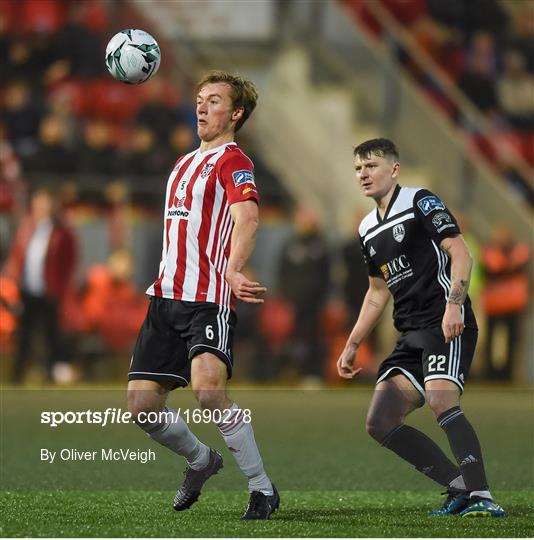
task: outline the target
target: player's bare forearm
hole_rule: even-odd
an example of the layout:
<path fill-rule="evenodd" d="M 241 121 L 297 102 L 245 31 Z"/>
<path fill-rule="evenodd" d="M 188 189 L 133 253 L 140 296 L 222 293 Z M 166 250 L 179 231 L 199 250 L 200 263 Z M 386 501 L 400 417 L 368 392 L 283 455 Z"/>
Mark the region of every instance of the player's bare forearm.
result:
<path fill-rule="evenodd" d="M 354 364 L 357 350 L 363 340 L 374 327 L 380 318 L 390 298 L 390 294 L 384 281 L 380 278 L 371 277 L 369 280 L 370 285 L 366 295 L 357 321 L 346 343 L 345 347 L 338 360 L 337 365 L 338 373 L 342 378 L 351 379 L 361 371 L 361 368 L 354 368 Z"/>
<path fill-rule="evenodd" d="M 347 341 L 347 345 L 351 345 L 357 348 L 378 322 L 390 298 L 390 294 L 384 281 L 380 278 L 370 278 L 370 286 L 367 292 L 357 321 Z"/>
<path fill-rule="evenodd" d="M 447 302 L 449 304 L 462 305 L 466 299 L 469 286 L 472 266 L 472 260 L 467 246 L 462 236 L 460 235 L 453 238 L 446 238 L 441 242 L 440 247 L 451 259 L 451 290 Z"/>
<path fill-rule="evenodd" d="M 469 286 L 472 264 L 472 259 L 463 237 L 460 235 L 453 238 L 446 238 L 441 242 L 440 247 L 451 259 L 451 289 L 448 298 L 442 322 L 442 329 L 446 343 L 450 342 L 456 337 L 461 335 L 464 329 L 464 323 L 462 313 L 462 306 L 467 296 Z"/>
<path fill-rule="evenodd" d="M 227 268 L 227 272 L 241 272 L 253 251 L 255 243 L 255 238 L 258 222 L 254 220 L 248 220 L 244 221 L 239 221 L 234 224 L 234 228 L 232 233 L 231 246 L 231 251 L 229 257 Z"/>
<path fill-rule="evenodd" d="M 248 280 L 242 273 L 244 267 L 254 248 L 256 231 L 259 223 L 258 214 L 258 207 L 255 201 L 250 200 L 234 204 L 229 208 L 234 222 L 234 227 L 231 240 L 231 248 L 225 277 L 237 298 L 248 303 L 263 303 L 263 299 L 258 297 L 266 292 L 266 288 L 261 286 L 259 283 Z"/>

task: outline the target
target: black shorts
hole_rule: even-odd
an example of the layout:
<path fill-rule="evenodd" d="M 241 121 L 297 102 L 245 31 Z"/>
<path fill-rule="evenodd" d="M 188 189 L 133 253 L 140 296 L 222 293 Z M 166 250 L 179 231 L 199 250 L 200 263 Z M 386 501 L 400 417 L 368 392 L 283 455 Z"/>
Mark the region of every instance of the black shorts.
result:
<path fill-rule="evenodd" d="M 230 308 L 209 302 L 198 302 L 180 301 L 157 297 L 151 297 L 147 314 L 136 341 L 127 380 L 149 380 L 171 382 L 173 388 L 188 386 L 191 375 L 191 360 L 201 353 L 210 352 L 219 358 L 227 367 L 228 379 L 232 376 L 233 361 L 232 346 L 236 319 L 236 315 Z"/>
<path fill-rule="evenodd" d="M 425 381 L 440 379 L 452 380 L 462 391 L 467 378 L 475 350 L 478 334 L 478 330 L 471 328 L 465 328 L 462 334 L 448 344 L 445 343 L 441 327 L 430 328 L 403 333 L 397 342 L 394 350 L 382 363 L 379 368 L 377 378 L 377 384 L 386 379 L 401 372 L 408 378 L 419 392 L 425 397 Z"/>

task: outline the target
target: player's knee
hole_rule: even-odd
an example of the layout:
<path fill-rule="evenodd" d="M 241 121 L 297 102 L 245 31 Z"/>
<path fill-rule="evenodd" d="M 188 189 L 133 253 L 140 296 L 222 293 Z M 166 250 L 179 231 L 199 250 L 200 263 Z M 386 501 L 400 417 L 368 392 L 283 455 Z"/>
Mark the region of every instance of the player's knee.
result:
<path fill-rule="evenodd" d="M 226 395 L 224 386 L 220 386 L 219 381 L 207 379 L 193 384 L 193 392 L 198 402 L 202 409 L 207 409 L 212 410 L 224 408 L 225 398 Z"/>
<path fill-rule="evenodd" d="M 199 404 L 202 409 L 215 410 L 219 409 L 220 410 L 224 408 L 225 399 L 224 398 L 224 393 L 217 389 L 209 390 L 203 389 L 195 393 Z"/>
<path fill-rule="evenodd" d="M 366 430 L 369 435 L 375 440 L 381 444 L 385 438 L 398 423 L 394 425 L 390 422 L 386 421 L 382 418 L 373 415 L 367 417 L 366 422 Z"/>
<path fill-rule="evenodd" d="M 427 391 L 427 402 L 429 406 L 437 419 L 440 416 L 445 412 L 454 407 L 459 405 L 459 401 L 456 396 L 450 395 L 446 392 L 434 392 L 428 393 Z"/>
<path fill-rule="evenodd" d="M 133 421 L 139 425 L 144 425 L 147 421 L 148 417 L 150 414 L 159 412 L 158 404 L 151 402 L 144 393 L 130 391 L 128 394 L 128 410 L 131 415 Z"/>

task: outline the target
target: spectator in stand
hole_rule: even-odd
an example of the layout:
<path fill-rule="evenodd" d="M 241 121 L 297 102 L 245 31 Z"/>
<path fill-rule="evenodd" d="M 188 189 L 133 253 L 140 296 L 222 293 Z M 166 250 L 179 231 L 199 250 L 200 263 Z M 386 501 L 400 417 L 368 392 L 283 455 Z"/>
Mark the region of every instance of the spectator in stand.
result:
<path fill-rule="evenodd" d="M 472 34 L 482 30 L 489 32 L 496 35 L 505 31 L 508 23 L 508 18 L 506 12 L 499 3 L 499 0 L 427 0 L 427 7 L 432 16 L 441 22 L 453 28 L 460 30 L 468 39 Z"/>
<path fill-rule="evenodd" d="M 256 182 L 262 195 L 262 202 L 264 210 L 268 207 L 273 207 L 291 213 L 292 198 L 280 181 L 280 180 L 272 171 L 265 162 L 260 154 L 256 152 L 253 144 L 249 137 L 245 134 L 240 134 L 239 141 L 240 147 L 250 156 L 254 163 Z"/>
<path fill-rule="evenodd" d="M 177 116 L 175 109 L 172 105 L 176 105 L 178 99 L 177 95 L 170 95 L 169 86 L 173 86 L 162 75 L 158 74 L 158 76 L 154 77 L 146 87 L 146 101 L 137 113 L 136 120 L 137 124 L 150 127 L 154 131 L 158 143 L 164 143 L 168 140 L 170 132 L 177 122 Z"/>
<path fill-rule="evenodd" d="M 363 257 L 360 241 L 356 233 L 342 245 L 341 256 L 345 270 L 343 282 L 343 297 L 346 304 L 347 312 L 358 315 L 368 289 L 368 281 L 367 277 L 368 269 Z M 358 212 L 355 216 L 357 227 L 364 217 Z M 351 330 L 354 321 L 346 321 Z"/>
<path fill-rule="evenodd" d="M 43 114 L 43 109 L 38 98 L 32 95 L 31 90 L 28 84 L 21 80 L 17 80 L 8 84 L 5 92 L 4 103 L 4 110 L 1 114 L 0 119 L 5 123 L 8 138 L 19 156 L 26 156 L 32 154 L 36 149 L 38 144 L 37 139 L 40 121 Z"/>
<path fill-rule="evenodd" d="M 469 250 L 472 260 L 472 264 L 469 288 L 469 295 L 471 302 L 475 307 L 475 312 L 479 303 L 485 280 L 485 275 L 481 261 L 481 244 L 476 236 L 473 232 L 471 223 L 468 217 L 460 212 L 456 212 L 456 217 L 463 237 Z"/>
<path fill-rule="evenodd" d="M 530 251 L 528 245 L 515 239 L 508 226 L 502 224 L 495 227 L 492 240 L 482 248 L 482 263 L 486 276 L 486 284 L 483 294 L 483 301 L 487 319 L 486 366 L 486 373 L 488 377 L 493 379 L 508 380 L 512 378 L 515 365 L 517 347 L 521 340 L 521 332 L 522 316 L 528 306 L 529 300 L 529 288 L 528 265 L 530 258 Z M 504 336 L 505 343 L 504 347 L 498 347 L 497 339 Z M 503 353 L 499 354 L 497 349 L 501 349 Z"/>
<path fill-rule="evenodd" d="M 141 176 L 152 176 L 164 173 L 169 170 L 169 163 L 168 156 L 164 149 L 160 145 L 156 144 L 156 137 L 154 132 L 151 128 L 137 124 L 133 129 L 128 139 L 128 151 L 125 155 L 123 164 L 121 168 L 121 172 L 132 175 Z"/>
<path fill-rule="evenodd" d="M 504 70 L 498 82 L 498 94 L 501 109 L 512 126 L 516 129 L 523 131 L 534 129 L 534 76 L 527 71 L 525 58 L 519 51 L 509 50 L 504 56 Z"/>
<path fill-rule="evenodd" d="M 43 189 L 38 189 L 33 193 L 29 215 L 20 223 L 5 269 L 5 274 L 17 282 L 21 291 L 21 298 L 23 309 L 19 322 L 19 332 L 11 380 L 15 383 L 22 382 L 27 369 L 32 346 L 41 330 L 45 346 L 44 358 L 45 379 L 52 382 L 54 365 L 64 361 L 61 343 L 60 324 L 62 301 L 72 284 L 76 265 L 76 242 L 73 232 L 64 224 L 54 208 L 54 200 L 51 193 Z"/>
<path fill-rule="evenodd" d="M 323 380 L 326 355 L 326 345 L 321 330 L 321 316 L 326 305 L 330 288 L 330 257 L 326 241 L 320 229 L 318 215 L 310 208 L 302 206 L 296 209 L 294 216 L 295 235 L 283 246 L 280 263 L 278 283 L 281 294 L 292 305 L 295 316 L 295 326 L 293 336 L 293 357 L 299 371 L 307 380 Z"/>
<path fill-rule="evenodd" d="M 465 21 L 463 0 L 451 0 L 444 2 L 441 0 L 427 0 L 427 6 L 430 13 L 433 18 L 443 24 L 447 25 L 447 26 L 461 31 L 465 31 Z"/>
<path fill-rule="evenodd" d="M 99 36 L 86 25 L 84 19 L 90 2 L 78 0 L 70 4 L 66 23 L 60 30 L 56 40 L 56 64 L 60 63 L 67 73 L 72 77 L 85 79 L 105 74 L 104 63 L 102 57 L 103 51 Z"/>
<path fill-rule="evenodd" d="M 79 159 L 79 172 L 87 174 L 112 175 L 118 172 L 119 168 L 117 155 L 111 144 L 110 135 L 110 126 L 103 121 L 97 120 L 91 120 L 86 124 L 84 132 L 84 142 L 78 153 Z"/>
<path fill-rule="evenodd" d="M 171 161 L 176 161 L 180 155 L 181 156 L 193 150 L 197 144 L 197 139 L 195 134 L 187 123 L 177 123 L 172 129 L 169 136 L 169 152 L 171 156 Z"/>
<path fill-rule="evenodd" d="M 88 270 L 86 287 L 81 302 L 81 307 L 83 311 L 88 329 L 98 333 L 107 347 L 115 351 L 127 351 L 132 347 L 140 327 L 146 314 L 148 299 L 143 293 L 139 291 L 132 281 L 133 265 L 133 260 L 130 253 L 125 248 L 113 251 L 106 264 L 93 266 Z"/>
<path fill-rule="evenodd" d="M 43 79 L 43 75 L 54 59 L 54 41 L 51 35 L 47 33 L 21 34 L 21 28 L 17 25 L 17 32 L 13 32 L 5 35 L 2 45 L 4 46 L 1 64 L 1 68 L 2 80 L 14 80 L 23 79 L 27 82 L 34 88 L 40 85 Z"/>
<path fill-rule="evenodd" d="M 24 210 L 22 205 L 25 193 L 25 185 L 21 176 L 21 164 L 6 136 L 6 130 L 4 125 L 0 122 L 0 240 L 0 264 L 2 264 L 7 256 L 7 251 L 8 247 L 3 240 L 11 237 L 14 230 L 14 222 L 21 214 Z"/>
<path fill-rule="evenodd" d="M 260 330 L 260 311 L 265 305 L 260 306 L 260 310 L 256 309 L 259 307 L 243 302 L 236 303 L 236 315 L 240 323 L 234 336 L 234 346 L 236 354 L 239 354 L 241 367 L 239 368 L 242 375 L 246 377 L 247 375 L 255 379 L 266 380 L 269 378 L 264 376 L 271 359 L 268 355 L 268 344 L 266 343 Z M 252 268 L 246 266 L 244 270 L 251 280 L 256 281 L 257 277 Z M 234 373 L 238 376 L 238 371 Z"/>
<path fill-rule="evenodd" d="M 81 362 L 81 378 L 85 381 L 112 376 L 116 378 L 121 376 L 130 357 L 129 353 L 146 312 L 148 299 L 132 282 L 133 260 L 128 250 L 120 249 L 112 252 L 105 263 L 92 265 L 87 269 L 82 286 L 78 292 L 68 298 L 66 308 L 67 316 L 65 325 L 73 338 L 72 347 Z"/>
<path fill-rule="evenodd" d="M 469 56 L 467 67 L 462 74 L 458 82 L 459 87 L 480 111 L 487 115 L 491 116 L 495 114 L 498 108 L 496 85 L 496 61 L 494 41 L 492 35 L 485 33 L 478 33 L 473 38 L 473 42 Z"/>
<path fill-rule="evenodd" d="M 341 254 L 341 259 L 345 270 L 342 285 L 343 298 L 345 310 L 345 327 L 343 330 L 343 347 L 346 340 L 346 333 L 351 330 L 354 324 L 353 316 L 357 317 L 360 311 L 367 293 L 369 282 L 367 277 L 368 273 L 368 267 L 364 261 L 360 239 L 357 235 L 358 228 L 364 216 L 361 212 L 355 212 L 355 233 L 342 245 Z M 373 355 L 377 352 L 379 343 L 378 327 L 375 327 L 370 333 L 362 345 L 362 357 L 368 357 L 368 360 L 363 362 L 365 367 L 372 359 Z M 335 360 L 337 361 L 342 348 L 341 349 Z"/>
<path fill-rule="evenodd" d="M 129 239 L 130 228 L 128 222 L 128 216 L 130 209 L 130 203 L 129 199 L 130 195 L 127 183 L 119 181 L 112 181 L 104 188 L 104 194 L 106 205 L 106 210 L 105 215 L 108 232 L 109 247 L 111 251 L 121 250 L 130 244 Z"/>
<path fill-rule="evenodd" d="M 39 33 L 47 35 L 51 35 L 58 31 L 65 19 L 65 11 L 66 3 L 55 0 L 26 0 L 22 2 L 14 2 L 16 6 L 17 21 L 23 33 Z"/>
<path fill-rule="evenodd" d="M 66 139 L 65 121 L 57 115 L 49 115 L 42 120 L 39 131 L 39 145 L 35 154 L 25 161 L 25 167 L 28 172 L 60 173 L 66 175 L 73 173 L 76 167 L 75 155 L 68 149 L 65 143 Z"/>
<path fill-rule="evenodd" d="M 512 35 L 510 40 L 512 45 L 522 52 L 523 55 L 527 62 L 527 67 L 529 72 L 534 73 L 534 15 L 530 3 L 526 2 L 519 4 L 524 11 L 523 12 L 516 22 L 516 33 Z"/>

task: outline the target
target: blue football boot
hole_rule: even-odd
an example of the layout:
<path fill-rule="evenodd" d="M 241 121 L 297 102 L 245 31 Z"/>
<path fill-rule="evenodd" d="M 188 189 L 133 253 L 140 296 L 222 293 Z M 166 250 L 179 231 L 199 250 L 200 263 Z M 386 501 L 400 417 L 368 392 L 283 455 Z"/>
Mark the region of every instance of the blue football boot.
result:
<path fill-rule="evenodd" d="M 506 514 L 503 508 L 492 500 L 477 497 L 470 498 L 466 507 L 460 513 L 460 517 L 504 517 Z"/>
<path fill-rule="evenodd" d="M 441 494 L 448 495 L 442 507 L 436 510 L 429 512 L 429 516 L 438 516 L 458 514 L 467 508 L 470 500 L 469 496 L 469 492 L 457 490 L 450 488 L 445 492 Z"/>

